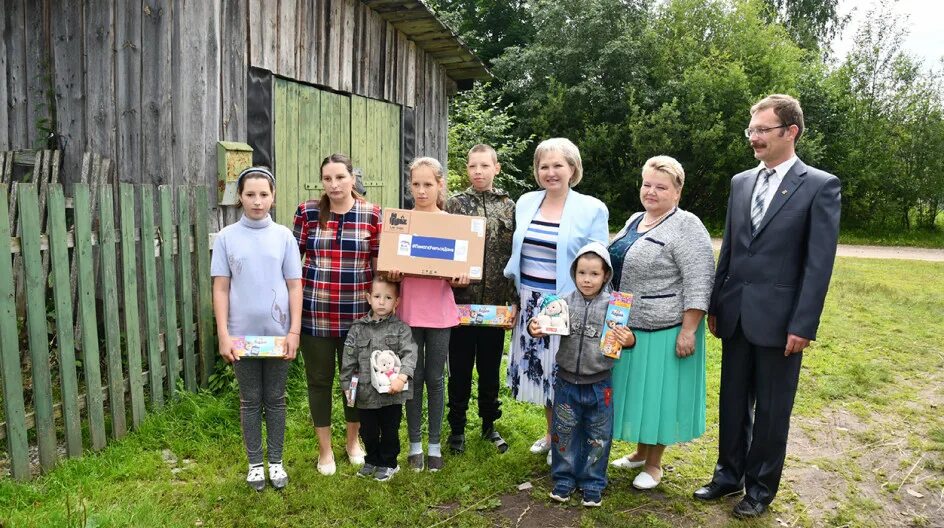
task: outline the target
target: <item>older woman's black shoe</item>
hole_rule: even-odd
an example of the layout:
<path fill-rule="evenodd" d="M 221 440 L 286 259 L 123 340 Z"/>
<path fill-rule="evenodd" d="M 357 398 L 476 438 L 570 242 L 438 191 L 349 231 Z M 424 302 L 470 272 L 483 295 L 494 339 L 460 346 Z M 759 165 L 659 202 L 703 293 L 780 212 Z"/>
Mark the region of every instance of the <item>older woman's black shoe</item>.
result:
<path fill-rule="evenodd" d="M 749 497 L 745 497 L 733 508 L 733 514 L 738 518 L 746 519 L 760 517 L 767 509 L 767 505 L 756 501 Z"/>
<path fill-rule="evenodd" d="M 713 501 L 725 497 L 738 494 L 742 492 L 742 488 L 736 487 L 729 487 L 723 486 L 713 481 L 696 490 L 693 494 L 693 498 L 705 501 Z"/>
<path fill-rule="evenodd" d="M 453 454 L 459 454 L 465 452 L 465 438 L 464 434 L 453 434 L 448 437 L 447 443 L 450 450 Z"/>

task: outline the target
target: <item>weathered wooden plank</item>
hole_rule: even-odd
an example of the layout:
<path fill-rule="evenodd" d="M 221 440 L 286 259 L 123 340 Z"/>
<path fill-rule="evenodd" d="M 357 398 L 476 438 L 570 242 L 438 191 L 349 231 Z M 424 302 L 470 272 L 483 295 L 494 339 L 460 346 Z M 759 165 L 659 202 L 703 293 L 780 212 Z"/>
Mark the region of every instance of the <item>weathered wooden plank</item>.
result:
<path fill-rule="evenodd" d="M 416 86 L 417 64 L 417 44 L 411 41 L 407 44 L 405 75 L 405 99 L 403 104 L 411 108 L 416 107 Z"/>
<path fill-rule="evenodd" d="M 337 22 L 341 30 L 340 41 L 340 56 L 339 87 L 341 91 L 350 93 L 353 89 L 354 31 L 354 24 L 356 13 L 355 9 L 357 4 L 356 0 L 340 0 L 339 11 L 340 18 Z"/>
<path fill-rule="evenodd" d="M 281 195 L 285 203 L 289 222 L 292 222 L 295 209 L 301 199 L 304 192 L 302 183 L 308 180 L 310 173 L 310 159 L 313 154 L 308 147 L 310 143 L 312 122 L 311 109 L 312 94 L 317 90 L 307 85 L 296 84 L 296 91 L 297 118 L 294 149 L 296 154 L 296 168 L 292 174 L 279 174 L 278 187 L 276 191 L 276 196 Z"/>
<path fill-rule="evenodd" d="M 312 72 L 316 69 L 317 59 L 313 51 L 315 43 L 314 39 L 316 34 L 314 25 L 316 13 L 316 6 L 310 0 L 300 0 L 297 4 L 296 27 L 295 25 L 296 37 L 295 72 L 297 80 L 312 83 Z"/>
<path fill-rule="evenodd" d="M 147 346 L 150 398 L 153 407 L 157 409 L 162 408 L 164 402 L 162 381 L 161 354 L 159 339 L 160 329 L 157 284 L 157 274 L 154 253 L 154 243 L 156 236 L 154 218 L 154 194 L 152 186 L 145 185 L 140 187 L 141 208 L 141 278 L 145 283 L 144 308 L 146 326 L 145 333 Z"/>
<path fill-rule="evenodd" d="M 6 122 L 0 126 L 7 126 L 8 130 L 7 135 L 10 149 L 29 148 L 29 117 L 27 107 L 27 47 L 25 2 L 14 1 L 8 3 L 4 11 L 6 38 L 6 70 L 8 118 Z"/>
<path fill-rule="evenodd" d="M 351 156 L 354 161 L 355 165 L 361 167 L 364 179 L 372 179 L 372 175 L 369 174 L 368 159 L 368 138 L 366 113 L 367 107 L 367 100 L 362 97 L 354 95 L 351 99 Z"/>
<path fill-rule="evenodd" d="M 278 72 L 278 12 L 273 3 L 265 0 L 250 0 L 249 9 L 250 19 L 249 23 L 250 43 L 250 59 L 253 65 L 274 72 Z"/>
<path fill-rule="evenodd" d="M 163 183 L 174 170 L 174 143 L 168 139 L 174 137 L 172 106 L 174 78 L 172 68 L 173 17 L 176 3 L 171 0 L 142 0 L 142 42 L 146 43 L 141 50 L 142 69 L 141 74 L 141 136 L 142 162 L 135 183 Z"/>
<path fill-rule="evenodd" d="M 136 259 L 135 200 L 134 187 L 130 184 L 119 184 L 120 203 L 121 250 L 121 261 L 123 284 L 123 304 L 128 370 L 128 375 L 131 404 L 132 425 L 136 428 L 141 425 L 146 413 L 142 367 L 139 304 L 137 284 L 139 280 L 138 268 Z M 151 248 L 147 243 L 142 243 L 142 248 Z"/>
<path fill-rule="evenodd" d="M 0 375 L 2 379 L 4 414 L 6 422 L 7 453 L 13 478 L 24 481 L 30 477 L 29 454 L 25 421 L 25 408 L 23 396 L 23 382 L 20 368 L 19 347 L 16 318 L 12 259 L 7 257 L 11 237 L 8 215 L 8 186 L 0 183 Z"/>
<path fill-rule="evenodd" d="M 333 104 L 335 94 L 327 92 L 322 92 L 320 99 L 320 109 L 319 111 L 321 123 L 320 138 L 320 150 L 325 157 L 335 152 L 333 125 Z"/>
<path fill-rule="evenodd" d="M 7 87 L 8 62 L 7 59 L 7 48 L 5 38 L 0 37 L 0 101 L 5 102 L 0 105 L 0 152 L 12 149 L 9 138 L 9 119 L 8 106 L 6 102 L 8 100 Z M 7 35 L 6 27 L 7 0 L 0 0 L 0 35 Z M 0 169 L 2 169 L 2 157 L 0 157 Z M 0 179 L 0 184 L 6 183 L 4 179 Z"/>
<path fill-rule="evenodd" d="M 114 77 L 115 73 L 115 30 L 114 3 L 108 0 L 87 0 L 85 4 L 84 22 L 85 20 L 84 44 L 86 72 L 85 80 L 87 128 L 87 149 L 112 160 L 116 160 L 116 98 Z"/>
<path fill-rule="evenodd" d="M 51 17 L 53 72 L 55 91 L 58 132 L 61 137 L 60 147 L 62 151 L 62 181 L 69 184 L 79 181 L 82 157 L 85 150 L 86 138 L 85 102 L 82 47 L 83 43 L 82 24 L 77 22 L 82 20 L 82 0 L 63 0 L 58 3 L 57 16 Z M 3 122 L 3 109 L 0 109 L 0 122 Z M 4 59 L 0 52 L 0 63 Z M 0 94 L 4 90 L 0 86 Z"/>
<path fill-rule="evenodd" d="M 378 99 L 383 97 L 383 68 L 385 37 L 384 39 L 385 24 L 383 20 L 378 14 L 371 10 L 367 12 L 369 39 L 370 46 L 368 49 L 368 69 L 370 73 L 368 77 L 368 90 L 367 95 L 372 98 Z"/>
<path fill-rule="evenodd" d="M 167 375 L 167 394 L 169 399 L 176 398 L 176 386 L 178 375 L 179 352 L 176 339 L 177 317 L 177 310 L 176 303 L 177 299 L 174 260 L 173 234 L 175 230 L 172 216 L 174 208 L 172 187 L 166 185 L 158 187 L 161 222 L 160 235 L 160 252 L 162 265 L 165 333 L 165 339 L 164 346 L 166 355 Z"/>
<path fill-rule="evenodd" d="M 273 128 L 275 157 L 273 167 L 276 172 L 277 177 L 281 178 L 283 167 L 287 177 L 290 169 L 288 160 L 292 142 L 296 140 L 288 129 L 289 114 L 292 110 L 290 106 L 291 98 L 289 94 L 289 88 L 290 82 L 277 77 L 274 84 L 273 105 Z M 283 201 L 275 200 L 275 220 L 283 225 L 290 226 L 287 220 L 289 205 Z"/>
<path fill-rule="evenodd" d="M 117 157 L 115 161 L 116 181 L 136 182 L 140 170 L 142 157 L 141 134 L 142 116 L 140 112 L 142 99 L 141 88 L 142 62 L 142 15 L 140 2 L 127 2 L 115 10 L 116 73 L 115 78 L 117 109 Z"/>
<path fill-rule="evenodd" d="M 39 245 L 41 233 L 37 188 L 36 184 L 21 184 L 18 194 L 20 222 L 23 229 L 22 244 L 26 297 L 27 331 L 31 362 L 32 399 L 36 420 L 36 433 L 40 464 L 45 473 L 55 466 L 57 455 L 56 450 L 57 446 L 55 422 L 52 413 L 52 388 L 50 370 L 48 332 L 45 297 L 45 284 L 41 272 L 41 257 Z"/>
<path fill-rule="evenodd" d="M 85 374 L 89 427 L 92 449 L 97 451 L 105 447 L 106 440 L 105 433 L 104 415 L 96 314 L 96 302 L 93 266 L 93 251 L 91 227 L 92 219 L 90 208 L 78 207 L 74 209 L 75 221 L 75 244 L 74 257 L 78 274 L 78 317 L 79 325 L 82 329 L 81 336 L 83 359 L 83 370 Z M 74 199 L 81 204 L 92 203 L 89 185 L 84 183 L 74 185 Z"/>
<path fill-rule="evenodd" d="M 278 69 L 275 73 L 291 78 L 296 78 L 296 18 L 298 14 L 297 0 L 280 0 L 277 4 L 278 18 Z M 275 9 L 276 5 L 269 8 Z"/>
<path fill-rule="evenodd" d="M 195 235 L 196 273 L 198 292 L 198 306 L 197 310 L 200 356 L 202 360 L 201 378 L 201 387 L 206 387 L 209 375 L 215 367 L 217 353 L 214 341 L 214 326 L 212 306 L 212 291 L 210 283 L 210 251 L 208 229 L 208 209 L 203 205 L 208 203 L 208 192 L 207 187 L 200 186 L 194 190 L 195 204 L 194 231 Z"/>
<path fill-rule="evenodd" d="M 191 217 L 190 194 L 193 188 L 180 186 L 178 190 L 178 235 L 177 239 L 180 286 L 180 307 L 182 356 L 183 362 L 184 384 L 186 390 L 195 392 L 197 388 L 196 367 L 196 358 L 194 354 L 195 331 L 194 320 L 193 278 L 192 254 L 191 247 L 193 242 Z"/>
<path fill-rule="evenodd" d="M 246 109 L 247 50 L 246 41 L 249 30 L 247 26 L 247 0 L 227 0 L 222 3 L 223 12 L 221 19 L 221 84 L 222 140 L 246 142 L 247 134 Z"/>
<path fill-rule="evenodd" d="M 329 5 L 328 18 L 323 22 L 327 29 L 327 50 L 325 63 L 327 75 L 325 79 L 325 84 L 329 87 L 335 90 L 340 89 L 341 52 L 341 35 L 343 30 L 342 13 L 342 4 L 344 0 L 324 0 L 325 4 Z"/>
<path fill-rule="evenodd" d="M 50 75 L 51 65 L 47 58 L 51 52 L 48 48 L 48 41 L 45 37 L 44 32 L 37 29 L 44 27 L 43 6 L 41 2 L 26 2 L 26 28 L 36 28 L 36 30 L 26 32 L 27 58 L 27 106 L 26 110 L 31 128 L 28 133 L 29 146 L 36 148 L 46 148 L 46 141 L 55 128 L 52 118 L 53 96 L 47 88 L 46 83 Z M 42 218 L 42 204 L 39 211 Z"/>
<path fill-rule="evenodd" d="M 396 30 L 389 22 L 384 25 L 384 59 L 383 80 L 384 84 L 383 93 L 383 99 L 388 101 L 395 102 L 396 64 L 397 57 L 396 52 Z"/>
<path fill-rule="evenodd" d="M 56 319 L 57 348 L 60 379 L 60 389 L 67 455 L 71 457 L 81 456 L 83 448 L 82 443 L 81 417 L 78 405 L 78 386 L 76 369 L 75 342 L 73 327 L 74 316 L 72 304 L 69 270 L 69 260 L 65 212 L 66 204 L 61 184 L 52 184 L 49 189 L 48 204 L 48 221 L 49 249 L 48 253 L 52 255 L 52 280 Z"/>
<path fill-rule="evenodd" d="M 405 104 L 406 100 L 406 90 L 407 60 L 408 42 L 405 35 L 401 32 L 397 30 L 396 37 L 396 43 L 395 47 L 397 54 L 395 73 L 395 98 L 393 102 L 400 104 Z"/>
<path fill-rule="evenodd" d="M 103 307 L 119 307 L 117 285 L 116 247 L 117 239 L 115 231 L 113 186 L 106 184 L 99 188 L 99 218 L 98 243 L 100 267 L 100 279 Z M 117 309 L 112 313 L 102 313 L 105 336 L 106 366 L 109 391 L 109 405 L 112 437 L 116 439 L 123 437 L 127 432 L 127 426 L 120 342 L 120 322 Z"/>
<path fill-rule="evenodd" d="M 382 181 L 382 167 L 381 163 L 382 151 L 382 136 L 381 123 L 379 117 L 382 102 L 371 99 L 365 99 L 365 127 L 368 147 L 365 151 L 364 159 L 354 161 L 362 163 L 365 168 L 364 173 L 365 180 Z M 369 195 L 370 202 L 381 203 L 382 201 L 381 197 Z"/>
<path fill-rule="evenodd" d="M 215 171 L 215 143 L 219 134 L 219 65 L 218 50 L 219 42 L 217 14 L 212 7 L 212 2 L 179 2 L 174 13 L 174 25 L 177 30 L 173 48 L 175 59 L 172 66 L 175 79 L 188 79 L 187 83 L 179 82 L 173 84 L 174 101 L 173 110 L 176 144 L 174 151 L 175 180 L 164 183 L 188 183 L 207 184 L 210 173 Z M 195 32 L 190 26 L 195 23 L 199 24 L 200 30 Z"/>
<path fill-rule="evenodd" d="M 350 156 L 351 148 L 351 101 L 349 96 L 342 95 L 338 97 L 338 125 L 337 132 L 339 140 L 338 150 Z"/>

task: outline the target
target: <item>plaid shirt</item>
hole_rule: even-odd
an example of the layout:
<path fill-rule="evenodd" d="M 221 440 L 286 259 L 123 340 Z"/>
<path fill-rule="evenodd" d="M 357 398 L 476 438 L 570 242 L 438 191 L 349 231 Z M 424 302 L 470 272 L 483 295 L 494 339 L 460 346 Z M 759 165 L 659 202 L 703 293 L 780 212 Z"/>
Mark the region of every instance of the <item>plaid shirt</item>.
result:
<path fill-rule="evenodd" d="M 302 280 L 304 291 L 302 315 L 302 330 L 308 334 L 321 337 L 345 337 L 352 323 L 370 310 L 364 294 L 369 288 L 373 278 L 372 259 L 378 255 L 381 226 L 381 210 L 379 206 L 358 199 L 350 211 L 342 215 L 333 213 L 326 226 L 320 227 L 318 201 L 310 200 L 299 205 L 294 218 L 294 234 L 304 259 Z"/>

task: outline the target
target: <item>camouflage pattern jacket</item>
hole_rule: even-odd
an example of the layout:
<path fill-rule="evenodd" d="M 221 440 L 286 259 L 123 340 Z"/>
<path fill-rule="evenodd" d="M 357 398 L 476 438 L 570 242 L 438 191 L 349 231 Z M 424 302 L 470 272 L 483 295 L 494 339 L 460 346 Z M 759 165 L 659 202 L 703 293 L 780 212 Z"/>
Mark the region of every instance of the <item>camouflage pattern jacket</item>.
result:
<path fill-rule="evenodd" d="M 483 267 L 483 280 L 471 283 L 468 287 L 454 289 L 455 300 L 457 304 L 516 305 L 520 302 L 513 280 L 505 277 L 503 271 L 511 253 L 513 235 L 515 228 L 515 204 L 504 190 L 497 189 L 481 192 L 470 187 L 464 191 L 451 197 L 444 206 L 447 213 L 471 216 L 481 216 L 487 218 L 486 229 L 485 252 Z"/>

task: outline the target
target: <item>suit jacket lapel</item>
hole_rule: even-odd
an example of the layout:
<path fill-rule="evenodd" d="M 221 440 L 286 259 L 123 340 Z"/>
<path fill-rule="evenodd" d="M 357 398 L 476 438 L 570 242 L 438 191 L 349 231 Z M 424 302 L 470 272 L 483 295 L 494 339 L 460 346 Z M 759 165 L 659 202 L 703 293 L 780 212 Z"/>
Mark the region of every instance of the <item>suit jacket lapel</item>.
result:
<path fill-rule="evenodd" d="M 762 232 L 789 199 L 794 195 L 796 190 L 804 181 L 803 177 L 807 171 L 807 167 L 802 161 L 798 159 L 791 168 L 781 182 L 769 205 L 756 234 L 755 239 Z"/>

